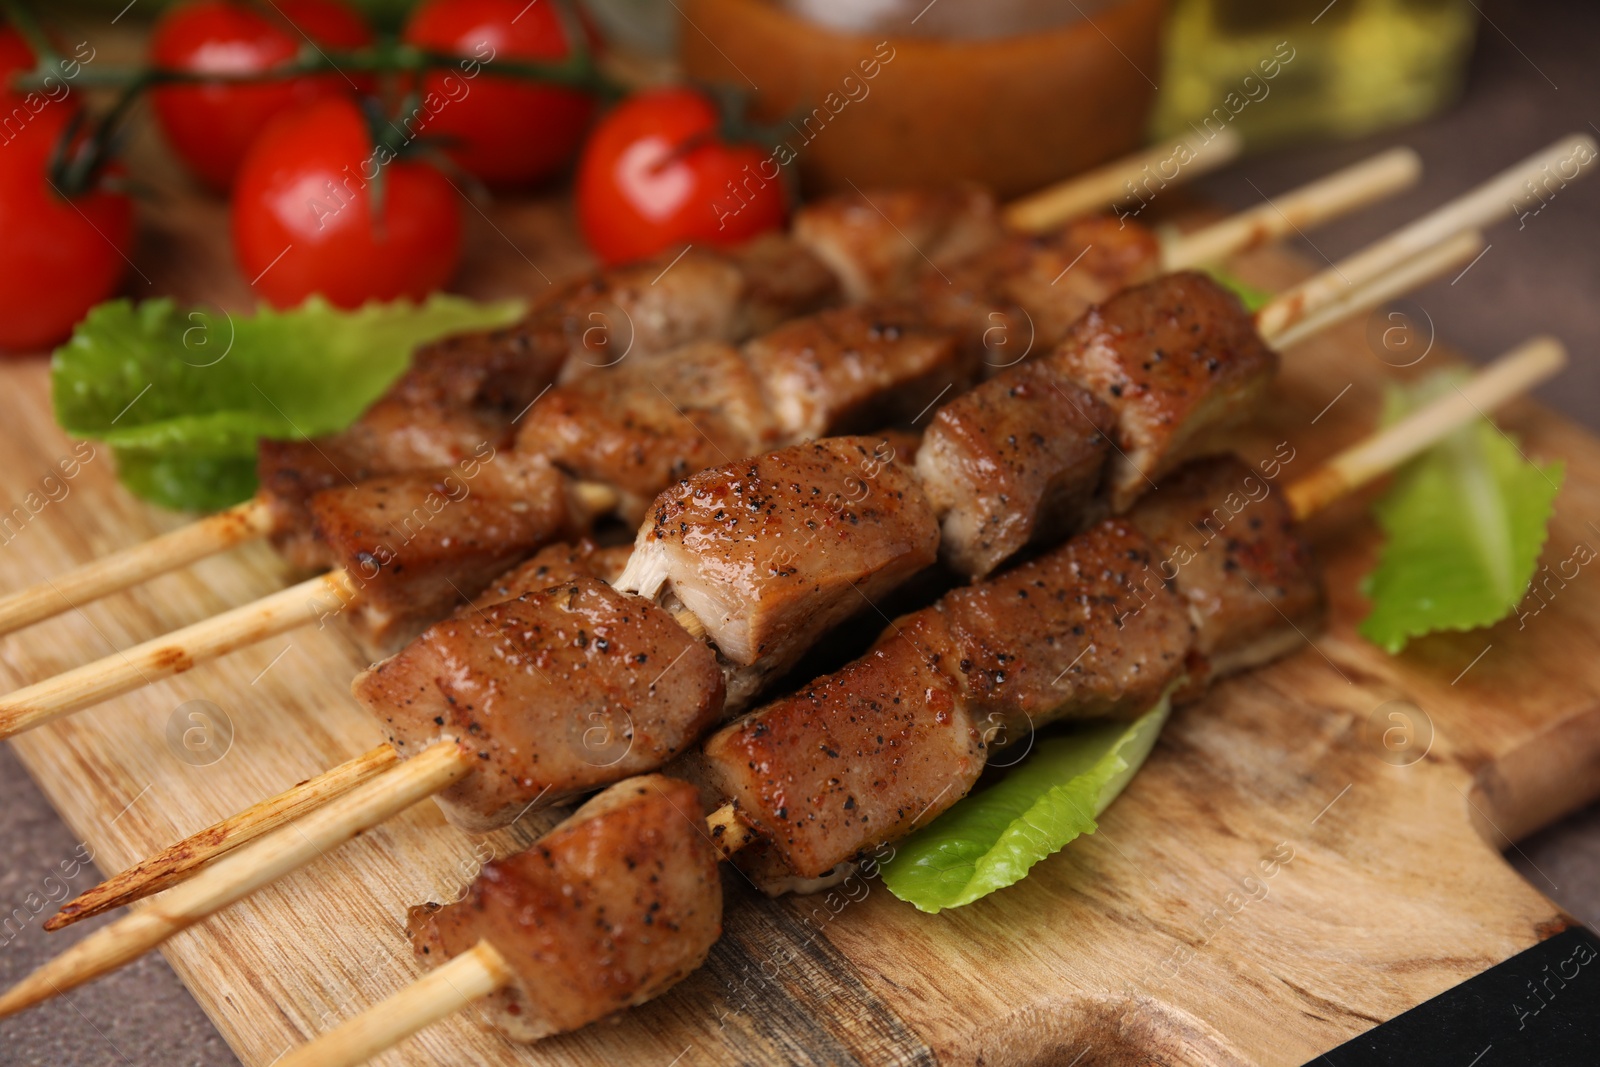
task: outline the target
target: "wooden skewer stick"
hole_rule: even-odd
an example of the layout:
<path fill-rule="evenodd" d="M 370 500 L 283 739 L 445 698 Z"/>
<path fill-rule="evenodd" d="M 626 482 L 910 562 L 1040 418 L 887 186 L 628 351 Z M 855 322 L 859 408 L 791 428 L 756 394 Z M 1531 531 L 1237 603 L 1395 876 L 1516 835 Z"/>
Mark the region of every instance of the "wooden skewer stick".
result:
<path fill-rule="evenodd" d="M 1280 333 L 1306 314 L 1336 301 L 1339 294 L 1371 281 L 1459 233 L 1488 226 L 1503 216 L 1508 220 L 1515 217 L 1514 205 L 1532 189 L 1541 187 L 1543 177 L 1581 158 L 1593 158 L 1600 149 L 1587 134 L 1569 135 L 1511 167 L 1473 189 L 1302 283 L 1269 304 L 1258 317 L 1258 328 L 1264 336 Z M 1585 173 L 1575 169 L 1572 178 Z"/>
<path fill-rule="evenodd" d="M 1381 153 L 1207 227 L 1171 240 L 1163 251 L 1162 268 L 1172 272 L 1214 262 L 1317 225 L 1405 189 L 1416 182 L 1423 171 L 1420 156 L 1411 148 L 1399 147 Z"/>
<path fill-rule="evenodd" d="M 1244 143 L 1233 129 L 1224 129 L 1207 141 L 1197 136 L 1179 141 L 1162 141 L 1152 147 L 1011 202 L 1002 211 L 1002 222 L 1011 229 L 1023 232 L 1044 232 L 1072 218 L 1107 210 L 1133 197 L 1141 180 L 1158 181 L 1163 185 L 1180 177 L 1186 181 L 1223 166 L 1238 156 Z M 1184 154 L 1190 157 L 1186 163 L 1181 162 Z"/>
<path fill-rule="evenodd" d="M 189 669 L 201 663 L 284 632 L 337 614 L 360 594 L 360 581 L 341 568 L 268 596 L 15 691 L 0 700 L 0 740 L 64 715 Z M 573 489 L 575 509 L 599 514 L 615 506 L 616 494 L 610 488 L 592 483 L 576 483 Z"/>
<path fill-rule="evenodd" d="M 76 922 L 131 903 L 176 885 L 231 851 L 297 819 L 339 797 L 394 765 L 399 758 L 394 748 L 386 743 L 330 770 L 305 781 L 280 794 L 214 824 L 153 855 L 71 900 L 43 924 L 47 931 L 57 931 Z"/>
<path fill-rule="evenodd" d="M 1377 307 L 1389 300 L 1428 282 L 1476 256 L 1483 246 L 1482 235 L 1472 232 L 1451 238 L 1439 246 L 1418 255 L 1377 279 L 1344 291 L 1336 299 L 1293 320 L 1287 327 L 1276 333 L 1260 327 L 1263 318 L 1272 319 L 1272 308 L 1278 303 L 1276 299 L 1258 311 L 1255 317 L 1259 334 L 1266 343 L 1281 351 L 1349 318 Z"/>
<path fill-rule="evenodd" d="M 408 1037 L 512 983 L 514 975 L 508 962 L 488 941 L 482 941 L 397 992 L 375 1007 L 277 1060 L 274 1067 L 341 1067 L 363 1063 Z"/>
<path fill-rule="evenodd" d="M 13 692 L 0 701 L 0 738 L 7 738 L 63 715 L 190 669 L 200 663 L 336 612 L 357 594 L 357 586 L 344 570 L 336 570 L 290 587 L 250 603 Z"/>
<path fill-rule="evenodd" d="M 1390 427 L 1345 450 L 1305 478 L 1290 485 L 1286 495 L 1296 518 L 1301 521 L 1385 472 L 1390 472 L 1485 412 L 1525 392 L 1560 371 L 1568 361 L 1565 347 L 1553 337 L 1540 336 L 1530 339 L 1481 370 L 1454 391 L 1440 397 Z"/>
<path fill-rule="evenodd" d="M 263 501 L 253 499 L 142 543 L 101 558 L 17 592 L 0 597 L 0 634 L 25 627 L 116 591 L 126 589 L 229 548 L 266 536 L 270 525 L 269 509 Z"/>
<path fill-rule="evenodd" d="M 320 856 L 426 797 L 432 796 L 471 772 L 480 761 L 451 741 L 433 745 L 303 819 L 225 857 L 170 893 L 89 935 L 0 996 L 0 1018 L 64 992 L 132 960 L 178 932 Z"/>
<path fill-rule="evenodd" d="M 1370 282 L 1352 288 L 1335 301 L 1296 320 L 1270 341 L 1281 351 L 1325 330 L 1340 321 L 1381 305 L 1398 296 L 1416 289 L 1477 258 L 1485 247 L 1482 233 L 1468 230 L 1415 257 L 1402 266 Z"/>
<path fill-rule="evenodd" d="M 1393 468 L 1480 414 L 1483 409 L 1498 406 L 1562 368 L 1566 355 L 1558 341 L 1537 337 L 1497 360 L 1462 387 L 1457 396 L 1448 396 L 1334 458 L 1330 465 L 1288 489 L 1296 516 L 1302 519 L 1371 478 Z M 511 969 L 500 952 L 481 940 L 476 946 L 331 1031 L 316 1038 L 279 1060 L 279 1067 L 355 1067 L 407 1037 L 465 1007 L 472 999 L 490 995 L 514 981 Z M 735 853 L 753 838 L 753 833 L 730 803 L 707 816 L 707 826 L 726 856 Z M 1341 473 L 1316 490 L 1302 488 L 1323 484 L 1325 473 L 1336 468 Z"/>
<path fill-rule="evenodd" d="M 258 497 L 152 539 L 112 553 L 97 560 L 0 598 L 0 636 L 136 585 L 219 552 L 267 536 L 272 526 L 270 505 Z M 615 490 L 593 483 L 580 482 L 573 485 L 573 499 L 579 510 L 601 515 L 617 506 Z"/>
<path fill-rule="evenodd" d="M 130 960 L 176 932 L 225 907 L 417 801 L 438 792 L 470 773 L 479 762 L 454 741 L 441 741 L 303 819 L 227 856 L 164 898 L 89 936 L 0 996 L 0 1017 L 75 987 Z M 1409 458 L 1491 408 L 1495 408 L 1562 368 L 1566 356 L 1559 343 L 1541 338 L 1515 350 L 1481 371 L 1453 397 L 1431 404 L 1332 460 L 1337 476 L 1318 471 L 1288 489 L 1296 515 L 1306 517 L 1338 497 Z M 751 841 L 752 832 L 733 805 L 725 805 L 707 817 L 708 832 L 727 856 Z M 360 1022 L 363 1032 L 405 1035 L 404 1022 L 391 1020 L 387 1001 L 366 1013 L 379 1017 Z M 304 1063 L 345 1062 L 319 1058 L 290 1061 Z"/>

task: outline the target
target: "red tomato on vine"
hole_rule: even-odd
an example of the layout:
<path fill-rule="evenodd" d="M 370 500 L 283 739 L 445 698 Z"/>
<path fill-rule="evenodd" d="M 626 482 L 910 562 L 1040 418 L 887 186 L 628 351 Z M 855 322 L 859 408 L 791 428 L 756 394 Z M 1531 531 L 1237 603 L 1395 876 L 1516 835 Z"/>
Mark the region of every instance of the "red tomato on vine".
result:
<path fill-rule="evenodd" d="M 702 93 L 685 87 L 642 91 L 622 103 L 598 124 L 580 157 L 576 188 L 576 205 L 580 229 L 592 249 L 607 265 L 642 258 L 686 242 L 729 246 L 784 225 L 787 214 L 786 191 L 771 152 L 751 143 L 730 143 L 722 137 L 719 110 Z"/>
<path fill-rule="evenodd" d="M 492 59 L 560 62 L 570 54 L 565 26 L 553 0 L 430 0 L 414 11 L 405 28 L 403 40 L 422 49 L 464 57 L 457 69 L 429 71 L 422 79 L 422 104 L 415 131 L 438 138 L 447 154 L 463 169 L 494 186 L 524 185 L 554 175 L 573 158 L 594 111 L 594 97 L 578 89 L 482 72 L 481 63 Z"/>
<path fill-rule="evenodd" d="M 359 14 L 335 0 L 275 0 L 270 6 L 220 0 L 199 0 L 172 8 L 157 22 L 149 56 L 158 67 L 217 74 L 247 74 L 271 70 L 318 46 L 353 49 L 370 43 L 374 35 Z M 197 177 L 216 190 L 228 188 L 250 144 L 274 116 L 317 100 L 350 94 L 371 84 L 368 78 L 329 73 L 246 84 L 169 84 L 152 93 L 155 114 L 170 146 Z"/>
<path fill-rule="evenodd" d="M 442 286 L 453 273 L 460 257 L 462 234 L 460 198 L 448 179 L 432 165 L 394 157 L 393 150 L 374 144 L 365 115 L 354 101 L 335 97 L 278 117 L 255 141 L 239 169 L 232 200 L 231 219 L 235 256 L 246 279 L 275 306 L 291 306 L 318 292 L 340 307 L 356 307 L 370 300 L 417 299 Z"/>
<path fill-rule="evenodd" d="M 76 101 L 53 92 L 26 94 L 0 89 L 5 116 L 11 119 L 0 136 L 0 308 L 0 350 L 19 352 L 43 350 L 65 339 L 87 310 L 114 291 L 126 267 L 124 256 L 132 241 L 132 205 L 126 196 L 97 189 L 68 199 L 52 181 L 49 166 L 78 108 Z M 0 28 L 0 83 L 34 67 L 33 53 L 15 32 Z M 27 121 L 16 120 L 20 107 Z"/>

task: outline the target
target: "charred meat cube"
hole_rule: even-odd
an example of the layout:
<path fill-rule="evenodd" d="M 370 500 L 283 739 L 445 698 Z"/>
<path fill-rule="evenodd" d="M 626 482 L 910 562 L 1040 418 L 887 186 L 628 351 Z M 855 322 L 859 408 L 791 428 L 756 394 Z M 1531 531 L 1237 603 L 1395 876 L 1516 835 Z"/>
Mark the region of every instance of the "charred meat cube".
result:
<path fill-rule="evenodd" d="M 841 295 L 839 280 L 822 258 L 804 244 L 785 234 L 766 233 L 724 253 L 738 266 L 742 275 L 742 286 L 731 329 L 718 337 L 733 343 L 770 330 L 790 319 L 815 312 L 838 302 Z M 700 334 L 684 340 L 699 340 Z"/>
<path fill-rule="evenodd" d="M 717 856 L 698 817 L 694 787 L 656 774 L 620 782 L 590 800 L 526 851 L 485 865 L 462 899 L 448 905 L 430 904 L 412 908 L 407 927 L 418 959 L 434 967 L 486 940 L 499 952 L 515 975 L 515 982 L 484 1002 L 495 1027 L 516 1041 L 531 1042 L 553 1034 L 575 1030 L 659 995 L 698 967 L 721 932 L 722 901 Z"/>
<path fill-rule="evenodd" d="M 344 432 L 316 439 L 284 441 L 263 440 L 259 443 L 257 468 L 261 497 L 272 511 L 272 543 L 295 568 L 313 570 L 338 565 L 326 546 L 315 539 L 309 503 L 318 492 L 351 487 L 374 477 L 423 469 L 448 468 L 488 456 L 510 444 L 510 435 L 501 423 L 469 413 L 453 412 L 438 406 L 407 406 L 395 397 L 384 397 Z"/>
<path fill-rule="evenodd" d="M 311 500 L 312 529 L 333 563 L 346 569 L 359 593 L 343 614 L 372 656 L 386 655 L 545 544 L 568 535 L 573 526 L 566 481 L 544 458 L 505 451 L 465 468 L 385 476 L 319 494 Z"/>
<path fill-rule="evenodd" d="M 839 437 L 796 446 L 702 472 L 659 496 L 650 523 L 642 528 L 619 587 L 652 598 L 669 595 L 682 602 L 700 621 L 723 655 L 738 666 L 761 662 L 774 672 L 787 668 L 816 638 L 935 560 L 939 533 L 933 511 L 910 472 L 881 438 Z"/>
<path fill-rule="evenodd" d="M 962 261 L 936 271 L 924 271 L 918 282 L 919 302 L 933 322 L 958 332 L 991 369 L 1003 369 L 1027 358 L 1044 356 L 1089 308 L 1112 297 L 1126 287 L 1148 281 L 1160 271 L 1160 247 L 1152 235 L 1142 227 L 1126 227 L 1110 218 L 1089 218 L 1072 222 L 1057 230 L 1037 235 L 1010 234 Z"/>
<path fill-rule="evenodd" d="M 917 454 L 916 471 L 931 502 L 942 517 L 941 556 L 956 572 L 980 579 L 1035 539 L 1059 540 L 1076 532 L 1094 517 L 1095 502 L 1110 449 L 1106 433 L 1113 420 L 1109 411 L 1087 392 L 1063 378 L 1054 367 L 1034 361 L 1011 368 L 943 406 L 933 418 Z"/>
<path fill-rule="evenodd" d="M 860 660 L 724 728 L 706 741 L 701 762 L 714 791 L 736 802 L 740 814 L 761 833 L 791 871 L 802 878 L 817 877 L 879 843 L 901 837 L 932 818 L 970 790 L 984 763 L 982 740 L 954 684 L 909 638 L 890 637 Z"/>
<path fill-rule="evenodd" d="M 694 742 L 717 721 L 723 702 L 723 680 L 711 650 L 688 635 L 663 609 L 592 579 L 581 579 L 436 623 L 401 652 L 358 676 L 351 688 L 357 700 L 388 727 L 392 742 L 402 754 L 413 753 L 442 738 L 455 739 L 475 750 L 483 765 L 437 798 L 451 822 L 473 833 L 504 826 L 522 813 L 657 767 Z"/>
<path fill-rule="evenodd" d="M 908 640 L 959 682 L 960 695 L 976 722 L 997 742 L 1010 743 L 1053 721 L 1101 717 L 1132 718 L 1153 707 L 1167 686 L 1183 675 L 1194 632 L 1182 601 L 1156 571 L 1156 546 L 1124 520 L 1105 520 L 1055 550 L 986 581 L 946 593 L 935 605 L 898 620 L 884 641 Z"/>
<path fill-rule="evenodd" d="M 747 343 L 743 352 L 766 389 L 767 403 L 789 442 L 835 434 L 874 431 L 916 417 L 948 389 L 965 389 L 975 377 L 976 367 L 947 333 L 920 325 L 920 316 L 908 307 L 882 304 L 835 309 L 795 320 Z"/>
<path fill-rule="evenodd" d="M 611 485 L 624 493 L 623 517 L 638 523 L 651 500 L 669 485 L 702 469 L 778 445 L 759 382 L 737 350 L 721 342 L 700 342 L 652 356 L 633 357 L 606 374 L 588 376 L 546 393 L 523 420 L 517 443 L 519 449 L 544 455 L 575 477 Z"/>
<path fill-rule="evenodd" d="M 558 323 L 574 349 L 562 370 L 561 380 L 569 381 L 595 371 L 615 369 L 634 356 L 660 352 L 699 339 L 738 339 L 743 336 L 738 305 L 746 279 L 736 263 L 715 250 L 691 248 L 663 275 L 670 257 L 615 268 L 571 283 L 559 300 L 546 306 L 542 313 Z"/>
<path fill-rule="evenodd" d="M 914 289 L 914 280 L 932 264 L 937 268 L 958 262 L 996 240 L 1001 233 L 992 194 L 974 185 L 931 189 L 908 188 L 840 194 L 811 202 L 797 212 L 793 226 L 794 238 L 826 263 L 840 279 L 847 299 L 857 302 L 908 297 Z"/>
<path fill-rule="evenodd" d="M 1154 279 L 1160 271 L 1161 249 L 1152 232 L 1141 226 L 1129 226 L 1108 216 L 1079 219 L 1045 235 L 1011 237 L 975 258 L 989 270 L 1005 300 L 1026 310 L 1036 327 L 1039 338 L 1047 344 L 1057 343 L 1089 308 L 1114 297 L 1124 289 Z"/>
<path fill-rule="evenodd" d="M 1128 516 L 1158 547 L 1160 575 L 1174 583 L 1195 624 L 1198 650 L 1208 659 L 1212 675 L 1222 675 L 1265 663 L 1304 643 L 1304 634 L 1319 626 L 1324 600 L 1310 548 L 1299 533 L 1285 497 L 1262 474 L 1232 457 L 1216 457 L 1191 463 L 1163 477 L 1160 489 L 1143 497 Z"/>
<path fill-rule="evenodd" d="M 1163 473 L 1214 447 L 1220 433 L 1249 418 L 1277 370 L 1278 359 L 1257 334 L 1251 317 L 1237 297 L 1203 274 L 1182 271 L 1126 291 L 1089 312 L 1048 359 L 1068 377 L 1091 392 L 1114 413 L 1119 454 L 1112 458 L 1109 486 L 1113 511 L 1124 512 L 1143 491 L 1159 482 Z"/>
<path fill-rule="evenodd" d="M 611 585 L 620 574 L 631 554 L 631 545 L 601 547 L 588 537 L 573 543 L 561 542 L 546 546 L 527 560 L 496 578 L 470 604 L 457 608 L 458 612 L 473 611 L 581 578 L 592 578 Z"/>
<path fill-rule="evenodd" d="M 572 340 L 559 314 L 551 313 L 560 301 L 535 306 L 523 319 L 503 327 L 450 335 L 416 349 L 410 366 L 385 395 L 408 407 L 433 406 L 452 412 L 474 411 L 503 425 L 528 405 L 561 371 L 572 350 Z"/>
<path fill-rule="evenodd" d="M 567 381 L 599 369 L 615 369 L 636 356 L 659 353 L 698 340 L 736 342 L 833 302 L 838 285 L 824 265 L 804 249 L 783 235 L 766 235 L 738 248 L 724 251 L 692 246 L 680 255 L 674 251 L 642 263 L 615 268 L 574 284 L 561 298 L 538 313 L 558 319 L 575 348 L 562 373 Z"/>

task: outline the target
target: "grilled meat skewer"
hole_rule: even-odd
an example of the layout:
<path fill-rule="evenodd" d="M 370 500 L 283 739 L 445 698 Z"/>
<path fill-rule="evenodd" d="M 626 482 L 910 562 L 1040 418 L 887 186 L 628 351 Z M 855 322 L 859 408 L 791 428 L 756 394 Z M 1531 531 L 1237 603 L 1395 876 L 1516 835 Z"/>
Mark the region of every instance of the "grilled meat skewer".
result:
<path fill-rule="evenodd" d="M 991 719 L 1025 717 L 1031 728 L 1052 720 L 1097 714 L 1137 715 L 1188 672 L 1202 681 L 1285 651 L 1277 636 L 1314 621 L 1322 609 L 1320 582 L 1296 521 L 1333 499 L 1325 474 L 1344 492 L 1408 457 L 1447 431 L 1559 368 L 1563 354 L 1553 342 L 1535 342 L 1479 377 L 1467 404 L 1452 397 L 1283 493 L 1267 491 L 1257 471 L 1230 458 L 1196 461 L 1121 518 L 1109 519 L 1053 552 L 902 619 L 859 661 L 717 733 L 703 749 L 697 774 L 712 792 L 703 807 L 731 797 L 699 825 L 682 811 L 690 786 L 660 774 L 631 779 L 607 789 L 525 853 L 489 863 L 457 903 L 411 908 L 408 926 L 417 956 L 466 998 L 483 997 L 492 1022 L 520 1041 L 560 1032 L 559 1017 L 590 1023 L 660 993 L 689 961 L 703 960 L 720 929 L 721 888 L 705 871 L 715 853 L 755 852 L 759 874 L 821 874 L 924 823 L 969 789 L 986 757 Z M 285 1058 L 289 1066 L 354 1064 L 454 1009 L 458 1000 L 429 995 L 423 982 Z M 604 938 L 582 949 L 617 965 L 604 991 L 591 989 L 584 962 L 528 908 L 538 898 L 578 903 L 577 916 L 605 915 Z M 646 835 L 613 845 L 622 861 L 605 868 L 594 859 L 600 838 L 626 837 L 630 822 L 646 824 Z M 575 828 L 595 844 L 563 866 Z M 640 868 L 650 890 L 627 895 Z M 675 863 L 653 849 L 668 840 L 676 846 Z M 1193 700 L 1203 684 L 1190 684 L 1180 695 Z M 380 1026 L 386 1041 L 361 1041 Z M 662 895 L 680 892 L 677 912 Z M 634 853 L 657 860 L 643 869 Z M 574 990 L 587 994 L 575 1013 Z"/>
<path fill-rule="evenodd" d="M 931 650 L 881 647 L 803 693 L 754 714 L 774 735 L 739 723 L 711 740 L 705 758 L 716 764 L 719 745 L 757 744 L 772 765 L 736 768 L 725 758 L 705 776 L 748 798 L 750 810 L 726 805 L 708 819 L 711 837 L 733 852 L 756 830 L 782 871 L 802 876 L 881 838 L 880 823 L 907 828 L 908 800 L 928 788 L 926 764 L 945 764 L 965 789 L 985 743 L 965 693 L 1004 716 L 1019 713 L 1044 719 L 1131 705 L 1143 672 L 1128 670 L 1131 659 L 1172 680 L 1205 642 L 1268 649 L 1274 625 L 1261 609 L 1212 612 L 1205 605 L 1241 601 L 1231 594 L 1242 579 L 1302 616 L 1319 596 L 1291 523 L 1385 471 L 1560 368 L 1566 356 L 1558 343 L 1541 339 L 1499 362 L 1465 386 L 1345 454 L 1279 498 L 1247 492 L 1250 508 L 1234 508 L 1236 478 L 1254 473 L 1219 461 L 1177 480 L 1181 491 L 1142 505 L 1137 517 L 1112 519 L 1040 560 L 989 582 L 1003 601 L 1034 599 L 1046 626 L 1017 644 L 983 605 L 949 598 L 911 619 L 936 639 Z M 470 775 L 480 762 L 465 745 L 439 743 L 280 833 L 274 834 L 171 891 L 163 902 L 95 933 L 0 997 L 0 1016 L 86 981 L 399 810 Z M 629 963 L 605 991 L 603 1015 L 703 954 L 703 941 L 674 946 L 669 935 L 690 925 L 687 914 L 664 913 L 641 900 L 641 913 L 615 913 L 603 946 L 624 950 Z M 1087 645 L 1055 678 L 1078 671 L 1065 696 L 1052 693 L 1044 671 L 1055 652 L 1049 634 L 1089 636 L 1089 626 L 1115 627 L 1120 641 L 1130 628 L 1147 627 L 1123 656 Z M 597 878 L 592 860 L 569 880 L 554 868 L 546 885 L 567 898 L 609 906 L 608 885 L 627 891 L 627 877 Z M 1229 513 L 1216 535 L 1196 545 L 1160 540 L 1184 518 L 1205 532 L 1197 486 L 1221 492 Z M 494 937 L 497 910 L 479 885 L 453 915 L 456 936 L 478 930 Z M 472 951 L 489 983 L 465 982 L 481 996 L 514 982 L 516 973 L 492 940 L 479 940 L 492 951 Z M 559 971 L 574 964 L 539 955 L 538 922 L 513 922 L 498 929 L 509 952 L 530 950 Z M 648 872 L 651 886 L 686 886 L 705 881 L 701 869 Z M 589 680 L 587 693 L 604 692 L 621 673 L 647 666 L 620 655 L 604 667 L 612 678 Z M 780 710 L 830 691 L 819 721 Z M 929 690 L 937 690 L 933 714 L 919 721 L 903 709 Z M 1218 554 L 1220 561 L 1183 578 L 1185 552 Z M 1147 570 L 1163 552 L 1181 568 L 1177 574 Z M 783 795 L 811 808 L 791 817 Z M 1008 662 L 1015 662 L 1020 682 L 1007 688 Z M 651 945 L 673 966 L 651 966 Z M 1153 535 L 1140 532 L 1138 516 L 1148 516 Z M 857 787 L 842 795 L 834 779 Z M 711 930 L 703 915 L 692 928 Z M 877 733 L 861 720 L 880 719 Z"/>

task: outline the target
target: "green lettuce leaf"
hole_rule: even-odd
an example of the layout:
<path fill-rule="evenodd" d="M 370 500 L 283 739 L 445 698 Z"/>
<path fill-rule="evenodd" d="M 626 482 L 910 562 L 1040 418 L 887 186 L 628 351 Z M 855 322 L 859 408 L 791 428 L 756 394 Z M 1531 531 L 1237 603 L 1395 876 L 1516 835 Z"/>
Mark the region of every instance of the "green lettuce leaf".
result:
<path fill-rule="evenodd" d="M 51 379 L 57 420 L 72 436 L 99 439 L 114 448 L 123 482 L 137 495 L 169 507 L 206 510 L 245 500 L 255 489 L 254 456 L 259 438 L 291 439 L 334 432 L 348 425 L 401 374 L 416 346 L 449 333 L 509 323 L 523 311 L 518 300 L 484 304 L 438 294 L 423 303 L 370 304 L 355 311 L 339 311 L 317 297 L 291 311 L 260 310 L 252 316 L 179 308 L 168 298 L 143 302 L 111 301 L 94 308 L 54 356 Z"/>
<path fill-rule="evenodd" d="M 1215 267 L 1207 269 L 1207 273 L 1217 282 L 1237 295 L 1248 311 L 1254 312 L 1259 310 L 1271 301 L 1276 295 L 1272 292 L 1255 287 L 1243 281 L 1227 271 Z"/>
<path fill-rule="evenodd" d="M 1133 722 L 1091 723 L 1037 742 L 1034 751 L 996 784 L 964 798 L 925 827 L 898 844 L 894 855 L 882 868 L 883 881 L 892 894 L 927 913 L 962 906 L 1023 879 L 1031 867 L 1080 835 L 1096 831 L 1095 819 L 1119 795 L 1148 756 L 1171 708 L 1170 690 L 1155 707 Z"/>
<path fill-rule="evenodd" d="M 1524 458 L 1517 445 L 1485 418 L 1462 428 L 1404 468 L 1374 510 L 1386 538 L 1375 569 L 1364 581 L 1363 591 L 1373 602 L 1373 609 L 1359 627 L 1363 636 L 1394 654 L 1412 638 L 1437 631 L 1462 631 L 1489 625 L 1511 613 L 1523 597 L 1536 568 L 1565 469 L 1559 461 L 1540 466 Z M 1411 390 L 1391 389 L 1386 404 L 1385 421 L 1391 422 L 1464 380 L 1465 372 L 1447 372 L 1428 379 Z"/>

